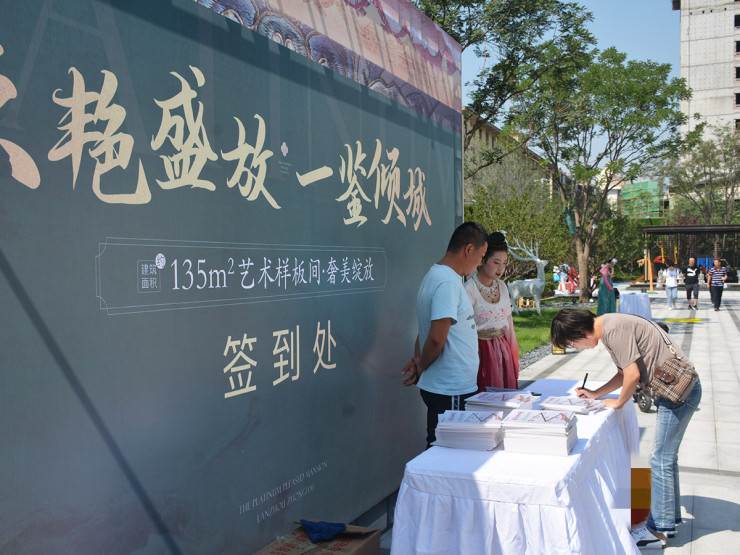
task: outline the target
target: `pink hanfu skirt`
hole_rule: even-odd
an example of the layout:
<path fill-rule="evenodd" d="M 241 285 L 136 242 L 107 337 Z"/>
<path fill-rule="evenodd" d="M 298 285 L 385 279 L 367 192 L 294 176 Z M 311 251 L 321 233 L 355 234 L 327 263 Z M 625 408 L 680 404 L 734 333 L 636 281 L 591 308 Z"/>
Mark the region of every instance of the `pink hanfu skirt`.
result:
<path fill-rule="evenodd" d="M 478 339 L 480 361 L 477 380 L 479 392 L 486 391 L 486 387 L 518 389 L 518 373 L 509 343 L 504 338 L 494 337 L 490 339 Z"/>

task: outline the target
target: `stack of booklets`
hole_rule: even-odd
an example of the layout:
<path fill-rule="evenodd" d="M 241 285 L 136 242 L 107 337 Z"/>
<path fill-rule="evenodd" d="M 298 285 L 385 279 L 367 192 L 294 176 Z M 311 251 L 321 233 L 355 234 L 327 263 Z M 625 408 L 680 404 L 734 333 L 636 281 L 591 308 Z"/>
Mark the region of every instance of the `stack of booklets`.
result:
<path fill-rule="evenodd" d="M 503 433 L 501 426 L 503 415 L 502 411 L 458 411 L 448 410 L 439 416 L 436 432 L 436 441 L 434 445 L 453 448 L 477 450 L 491 450 L 500 444 L 503 438 Z"/>
<path fill-rule="evenodd" d="M 577 414 L 591 414 L 597 412 L 605 407 L 603 402 L 596 400 L 575 397 L 573 396 L 552 396 L 541 400 L 538 405 L 544 409 L 557 411 L 562 410 L 569 410 Z"/>
<path fill-rule="evenodd" d="M 466 410 L 471 411 L 490 411 L 503 410 L 505 416 L 509 414 L 513 409 L 528 409 L 532 407 L 533 399 L 533 395 L 528 391 L 512 390 L 514 391 L 482 392 L 477 394 L 467 399 L 465 403 Z"/>
<path fill-rule="evenodd" d="M 574 412 L 567 410 L 528 410 L 516 409 L 503 419 L 502 425 L 504 432 L 504 449 L 509 452 L 532 453 L 538 454 L 567 456 L 571 451 L 577 440 L 576 417 Z"/>

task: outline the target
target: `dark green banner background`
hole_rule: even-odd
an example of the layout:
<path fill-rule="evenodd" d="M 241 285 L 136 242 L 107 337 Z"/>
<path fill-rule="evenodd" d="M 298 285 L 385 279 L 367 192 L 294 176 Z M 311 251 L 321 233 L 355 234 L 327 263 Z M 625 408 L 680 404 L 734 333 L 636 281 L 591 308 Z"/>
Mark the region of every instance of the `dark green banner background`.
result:
<path fill-rule="evenodd" d="M 302 517 L 349 522 L 397 489 L 405 462 L 423 449 L 424 410 L 416 388 L 402 388 L 400 370 L 411 355 L 416 332 L 415 295 L 422 275 L 443 253 L 460 210 L 460 135 L 190 1 L 35 1 L 2 5 L 0 73 L 18 92 L 0 107 L 0 141 L 0 169 L 0 330 L 0 552 L 113 553 L 179 551 L 190 553 L 249 552 L 268 543 Z M 10 150 L 22 150 L 36 165 L 41 184 L 31 189 Z M 125 169 L 121 157 L 131 148 Z"/>

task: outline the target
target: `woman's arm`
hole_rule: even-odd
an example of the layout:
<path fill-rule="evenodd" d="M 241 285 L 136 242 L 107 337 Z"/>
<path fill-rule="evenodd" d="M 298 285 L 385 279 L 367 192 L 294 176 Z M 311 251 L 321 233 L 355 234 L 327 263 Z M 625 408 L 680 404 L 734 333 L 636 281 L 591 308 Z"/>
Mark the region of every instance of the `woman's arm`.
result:
<path fill-rule="evenodd" d="M 622 388 L 618 398 L 616 399 L 604 399 L 603 402 L 608 407 L 618 409 L 623 407 L 632 397 L 640 380 L 640 373 L 636 361 L 622 370 Z"/>
<path fill-rule="evenodd" d="M 608 382 L 600 387 L 596 390 L 592 390 L 585 388 L 576 388 L 576 396 L 583 398 L 597 399 L 604 395 L 608 394 L 622 386 L 623 377 L 621 371 L 618 371 Z"/>
<path fill-rule="evenodd" d="M 610 271 L 605 265 L 601 270 L 600 272 L 605 285 L 609 291 L 613 290 L 613 284 L 612 284 Z"/>
<path fill-rule="evenodd" d="M 603 399 L 604 404 L 608 407 L 617 409 L 622 407 L 632 398 L 640 379 L 640 371 L 635 361 L 622 370 L 617 372 L 608 382 L 594 391 L 582 388 L 577 388 L 576 392 L 579 397 L 594 399 L 598 399 L 621 387 L 621 391 L 617 399 Z"/>

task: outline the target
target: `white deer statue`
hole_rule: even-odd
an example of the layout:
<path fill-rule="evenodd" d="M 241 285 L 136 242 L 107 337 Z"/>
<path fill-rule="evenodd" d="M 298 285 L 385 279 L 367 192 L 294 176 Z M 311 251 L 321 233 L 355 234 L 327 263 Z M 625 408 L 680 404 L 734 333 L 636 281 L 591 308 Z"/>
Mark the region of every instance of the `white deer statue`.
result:
<path fill-rule="evenodd" d="M 545 284 L 545 268 L 549 261 L 539 259 L 539 245 L 530 245 L 529 249 L 521 245 L 519 241 L 515 239 L 516 247 L 510 246 L 510 252 L 515 259 L 523 261 L 534 261 L 537 268 L 537 279 L 518 280 L 509 284 L 508 287 L 513 309 L 517 315 L 519 311 L 517 304 L 518 299 L 524 297 L 530 297 L 534 298 L 537 313 L 541 315 L 540 306 L 541 296 L 544 290 Z M 516 254 L 517 250 L 526 256 L 526 258 L 521 257 Z"/>

